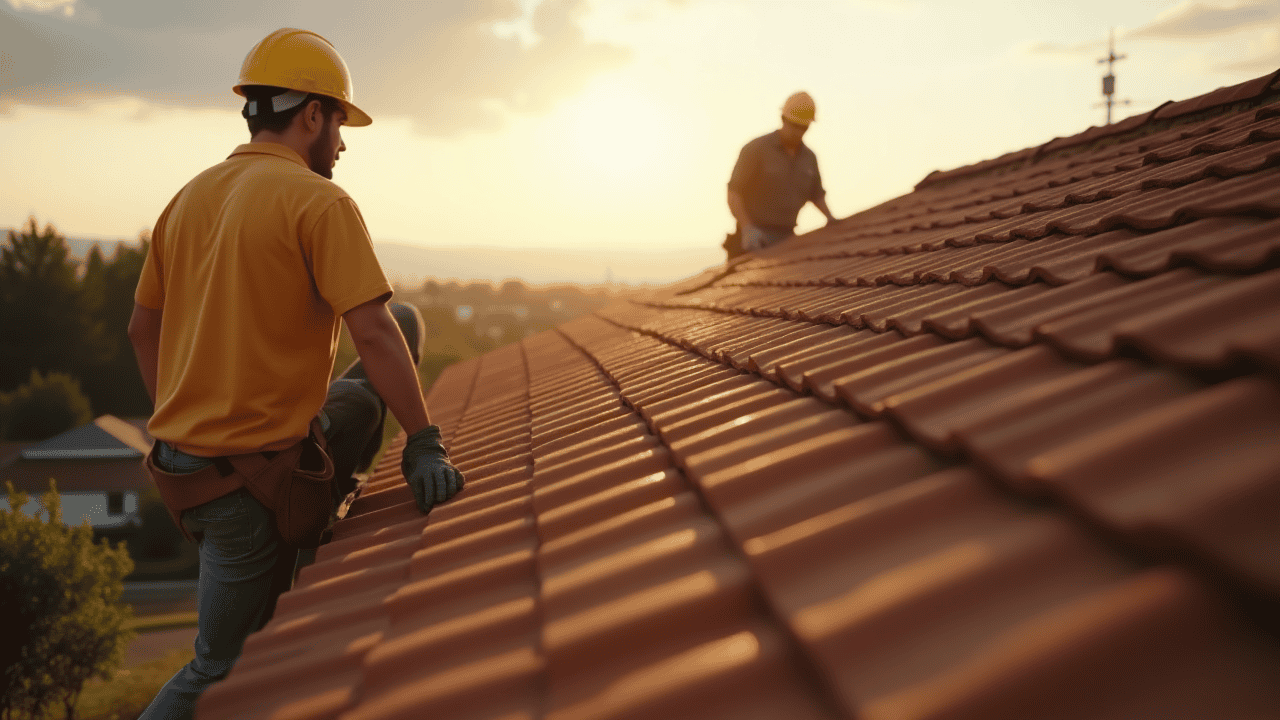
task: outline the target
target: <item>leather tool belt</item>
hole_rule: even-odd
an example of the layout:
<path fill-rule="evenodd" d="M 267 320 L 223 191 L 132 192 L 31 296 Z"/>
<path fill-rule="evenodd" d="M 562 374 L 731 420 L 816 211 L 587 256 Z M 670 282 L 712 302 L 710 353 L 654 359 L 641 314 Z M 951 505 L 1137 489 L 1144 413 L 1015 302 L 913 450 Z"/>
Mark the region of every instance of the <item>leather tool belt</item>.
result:
<path fill-rule="evenodd" d="M 178 527 L 189 540 L 196 542 L 181 522 L 182 512 L 244 488 L 273 514 L 277 528 L 286 543 L 299 548 L 316 548 L 332 516 L 334 503 L 331 487 L 334 477 L 334 465 L 326 450 L 327 446 L 318 421 L 313 419 L 308 436 L 286 449 L 278 452 L 260 452 L 212 458 L 213 464 L 191 473 L 177 474 L 162 470 L 156 461 L 159 443 L 155 444 L 145 461 L 146 468 L 154 481 L 165 505 Z"/>

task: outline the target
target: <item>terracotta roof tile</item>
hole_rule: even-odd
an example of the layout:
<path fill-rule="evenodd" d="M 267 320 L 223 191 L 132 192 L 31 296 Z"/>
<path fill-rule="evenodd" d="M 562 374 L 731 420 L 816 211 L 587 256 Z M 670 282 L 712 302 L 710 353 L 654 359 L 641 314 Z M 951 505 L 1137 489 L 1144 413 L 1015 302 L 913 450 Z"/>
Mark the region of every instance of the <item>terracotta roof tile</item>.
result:
<path fill-rule="evenodd" d="M 403 678 L 404 682 L 381 693 L 374 693 L 341 717 L 345 720 L 410 720 L 427 716 L 458 718 L 530 717 L 537 711 L 542 664 L 532 647 L 524 646 L 502 651 L 468 662 L 459 662 L 435 671 L 429 665 L 420 672 Z"/>
<path fill-rule="evenodd" d="M 1198 97 L 1165 105 L 1154 115 L 1157 120 L 1191 114 L 1224 105 L 1250 100 L 1272 88 L 1279 72 L 1277 72 L 1235 85 L 1222 88 Z"/>
<path fill-rule="evenodd" d="M 1280 519 L 1280 482 L 1280 433 L 1280 390 L 1273 381 L 1255 375 L 1217 384 L 1085 435 L 1032 459 L 1028 465 L 1029 476 L 1084 508 L 1091 516 L 1125 531 L 1149 538 L 1140 538 L 1162 549 L 1171 536 L 1187 549 L 1210 554 L 1212 560 L 1276 597 L 1280 595 L 1280 556 L 1276 551 L 1276 521 Z"/>
<path fill-rule="evenodd" d="M 1144 280 L 1118 285 L 1077 304 L 1073 310 L 1037 326 L 1034 332 L 1073 356 L 1096 361 L 1116 354 L 1119 345 L 1127 342 L 1159 360 L 1194 367 L 1210 367 L 1228 364 L 1240 353 L 1251 353 L 1266 363 L 1268 345 L 1276 343 L 1275 311 L 1280 303 L 1274 272 L 1246 279 L 1202 274 L 1192 270 L 1176 270 Z M 1224 322 L 1224 316 L 1230 317 L 1233 309 L 1239 316 Z M 1190 323 L 1188 328 L 1179 327 L 1178 323 Z M 1248 306 L 1240 313 L 1241 304 Z"/>
<path fill-rule="evenodd" d="M 834 348 L 827 352 L 780 362 L 775 369 L 778 380 L 797 392 L 810 392 L 831 402 L 837 401 L 838 396 L 833 383 L 839 379 L 884 362 L 890 362 L 942 345 L 944 341 L 933 335 L 904 338 L 897 334 L 879 333 L 869 330 L 862 330 L 845 348 Z"/>
<path fill-rule="evenodd" d="M 400 437 L 265 629 L 251 638 L 236 670 L 201 701 L 202 716 L 329 718 L 514 717 L 574 718 L 761 717 L 904 719 L 1274 717 L 1280 710 L 1280 635 L 1274 619 L 1280 599 L 1280 194 L 1280 106 L 1272 75 L 969 167 L 929 175 L 914 192 L 670 287 L 641 292 L 558 328 L 447 369 L 427 398 L 467 484 L 461 495 L 421 516 L 399 474 Z"/>

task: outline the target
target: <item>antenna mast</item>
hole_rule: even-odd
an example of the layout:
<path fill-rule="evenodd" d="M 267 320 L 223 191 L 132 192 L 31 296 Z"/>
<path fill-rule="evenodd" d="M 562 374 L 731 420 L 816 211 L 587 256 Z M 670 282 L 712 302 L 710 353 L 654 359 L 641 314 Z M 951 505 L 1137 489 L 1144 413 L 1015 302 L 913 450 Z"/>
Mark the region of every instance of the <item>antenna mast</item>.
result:
<path fill-rule="evenodd" d="M 1127 58 L 1125 54 L 1116 55 L 1114 45 L 1114 27 L 1110 32 L 1108 57 L 1097 60 L 1098 64 L 1107 63 L 1108 74 L 1102 78 L 1102 91 L 1105 98 L 1106 116 L 1106 124 L 1111 124 L 1111 112 L 1113 103 L 1119 105 L 1127 105 L 1131 101 L 1127 100 L 1112 101 L 1115 89 L 1115 77 L 1113 69 L 1114 62 Z"/>

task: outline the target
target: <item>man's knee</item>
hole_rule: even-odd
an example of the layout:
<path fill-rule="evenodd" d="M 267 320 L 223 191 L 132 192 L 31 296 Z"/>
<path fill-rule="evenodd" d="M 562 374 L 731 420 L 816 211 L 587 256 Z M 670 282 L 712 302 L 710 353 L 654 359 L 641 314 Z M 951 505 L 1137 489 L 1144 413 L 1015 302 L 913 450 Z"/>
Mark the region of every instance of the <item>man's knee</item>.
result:
<path fill-rule="evenodd" d="M 226 659 L 214 659 L 197 655 L 182 671 L 187 675 L 186 680 L 193 688 L 202 689 L 225 678 L 230 672 L 238 658 Z"/>
<path fill-rule="evenodd" d="M 331 384 L 329 394 L 323 409 L 322 426 L 327 418 L 329 426 L 324 430 L 329 454 L 335 464 L 335 499 L 339 499 L 355 488 L 351 475 L 367 468 L 379 448 L 386 411 L 385 404 L 365 380 L 339 378 Z"/>
<path fill-rule="evenodd" d="M 388 309 L 399 327 L 409 349 L 414 366 L 419 366 L 425 343 L 425 322 L 417 307 L 406 303 L 393 302 L 388 304 Z"/>
<path fill-rule="evenodd" d="M 359 431 L 364 428 L 370 431 L 378 424 L 383 415 L 385 404 L 366 379 L 354 379 L 340 378 L 331 383 L 323 410 L 329 426 L 325 428 L 326 438 L 332 439 L 336 435 Z"/>

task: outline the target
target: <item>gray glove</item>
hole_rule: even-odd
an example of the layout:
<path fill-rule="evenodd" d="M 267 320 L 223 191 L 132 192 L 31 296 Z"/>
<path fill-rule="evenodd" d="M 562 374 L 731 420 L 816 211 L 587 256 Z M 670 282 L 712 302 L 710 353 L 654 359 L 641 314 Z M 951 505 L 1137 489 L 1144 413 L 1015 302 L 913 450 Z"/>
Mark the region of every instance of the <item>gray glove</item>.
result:
<path fill-rule="evenodd" d="M 464 476 L 450 462 L 441 440 L 440 428 L 435 425 L 431 425 L 408 437 L 402 456 L 402 472 L 414 495 L 419 510 L 427 514 L 435 504 L 444 502 L 451 498 L 464 487 Z"/>
<path fill-rule="evenodd" d="M 764 233 L 760 228 L 752 224 L 749 224 L 742 227 L 741 232 L 741 247 L 744 252 L 750 252 L 759 250 L 763 247 L 765 238 Z"/>

